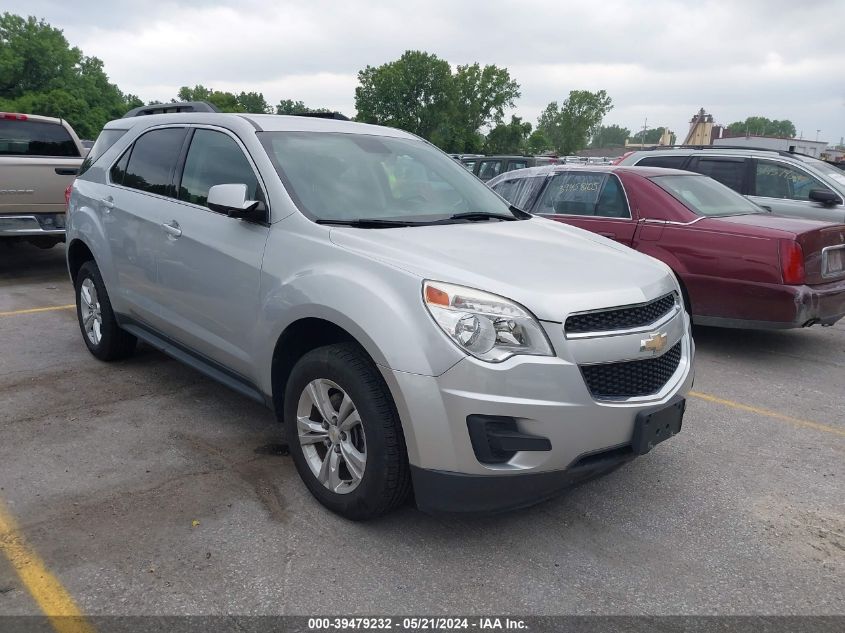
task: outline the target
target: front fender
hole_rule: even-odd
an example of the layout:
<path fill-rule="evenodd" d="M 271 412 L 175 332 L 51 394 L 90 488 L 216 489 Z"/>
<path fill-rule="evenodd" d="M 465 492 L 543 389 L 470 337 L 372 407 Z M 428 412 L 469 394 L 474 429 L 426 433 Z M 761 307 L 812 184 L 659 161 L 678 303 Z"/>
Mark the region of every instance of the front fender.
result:
<path fill-rule="evenodd" d="M 346 250 L 318 238 L 271 236 L 265 255 L 261 287 L 262 295 L 255 352 L 261 367 L 261 386 L 265 393 L 272 393 L 271 372 L 273 352 L 276 342 L 287 327 L 303 318 L 316 318 L 328 321 L 344 329 L 360 343 L 377 364 L 392 370 L 437 377 L 466 356 L 449 341 L 427 312 L 422 301 L 422 279 L 410 273 Z M 287 276 L 276 275 L 274 271 L 287 271 Z"/>

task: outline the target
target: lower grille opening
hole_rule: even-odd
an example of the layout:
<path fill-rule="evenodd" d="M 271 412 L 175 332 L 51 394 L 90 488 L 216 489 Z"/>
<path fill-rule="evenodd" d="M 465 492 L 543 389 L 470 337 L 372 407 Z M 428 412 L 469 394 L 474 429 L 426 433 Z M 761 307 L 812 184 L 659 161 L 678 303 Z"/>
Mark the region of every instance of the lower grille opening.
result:
<path fill-rule="evenodd" d="M 653 395 L 662 389 L 678 368 L 681 357 L 681 340 L 675 346 L 659 357 L 632 361 L 581 366 L 581 370 L 588 388 L 593 397 L 599 399 L 629 398 Z"/>

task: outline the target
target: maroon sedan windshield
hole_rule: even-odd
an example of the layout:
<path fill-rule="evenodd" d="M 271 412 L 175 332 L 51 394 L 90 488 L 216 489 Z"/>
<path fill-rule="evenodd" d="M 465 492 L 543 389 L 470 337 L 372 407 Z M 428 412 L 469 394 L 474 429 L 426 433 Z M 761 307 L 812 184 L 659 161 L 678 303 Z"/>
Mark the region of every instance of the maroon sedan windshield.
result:
<path fill-rule="evenodd" d="M 764 212 L 761 208 L 733 190 L 706 176 L 691 175 L 676 175 L 658 176 L 651 178 L 652 181 L 681 202 L 696 214 L 713 217 L 759 213 Z"/>

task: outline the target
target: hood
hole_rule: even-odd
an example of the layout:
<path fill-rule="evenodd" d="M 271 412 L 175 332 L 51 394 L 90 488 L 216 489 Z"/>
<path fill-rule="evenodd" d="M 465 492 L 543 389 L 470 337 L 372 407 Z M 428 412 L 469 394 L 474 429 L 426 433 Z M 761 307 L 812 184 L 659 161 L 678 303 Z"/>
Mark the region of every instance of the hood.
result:
<path fill-rule="evenodd" d="M 722 217 L 711 217 L 703 219 L 699 223 L 702 227 L 714 228 L 739 234 L 747 234 L 760 235 L 760 229 L 777 232 L 794 236 L 825 228 L 834 223 L 820 220 L 784 217 L 767 213 L 760 213 Z"/>
<path fill-rule="evenodd" d="M 571 312 L 640 303 L 656 298 L 676 289 L 675 277 L 663 263 L 612 241 L 580 229 L 542 218 L 533 218 L 528 220 L 503 222 L 483 222 L 384 229 L 331 228 L 331 241 L 337 245 L 366 257 L 407 271 L 423 279 L 459 284 L 500 295 L 522 304 L 541 320 L 560 322 Z"/>

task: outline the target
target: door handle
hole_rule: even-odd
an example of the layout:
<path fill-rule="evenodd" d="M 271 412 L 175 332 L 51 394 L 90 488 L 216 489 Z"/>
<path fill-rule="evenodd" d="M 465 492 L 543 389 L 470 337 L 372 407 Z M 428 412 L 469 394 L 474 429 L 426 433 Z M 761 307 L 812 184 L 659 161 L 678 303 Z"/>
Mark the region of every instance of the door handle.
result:
<path fill-rule="evenodd" d="M 56 167 L 54 170 L 57 175 L 70 175 L 77 176 L 79 169 L 77 168 L 66 168 Z"/>
<path fill-rule="evenodd" d="M 103 206 L 106 213 L 108 213 L 115 207 L 112 195 L 106 197 L 101 199 L 100 201 Z"/>
<path fill-rule="evenodd" d="M 176 239 L 182 235 L 182 231 L 177 222 L 174 220 L 169 223 L 164 223 L 161 225 L 165 232 Z"/>
<path fill-rule="evenodd" d="M 598 234 L 604 237 L 612 239 L 616 239 L 616 235 L 614 233 L 604 232 L 599 232 Z"/>

